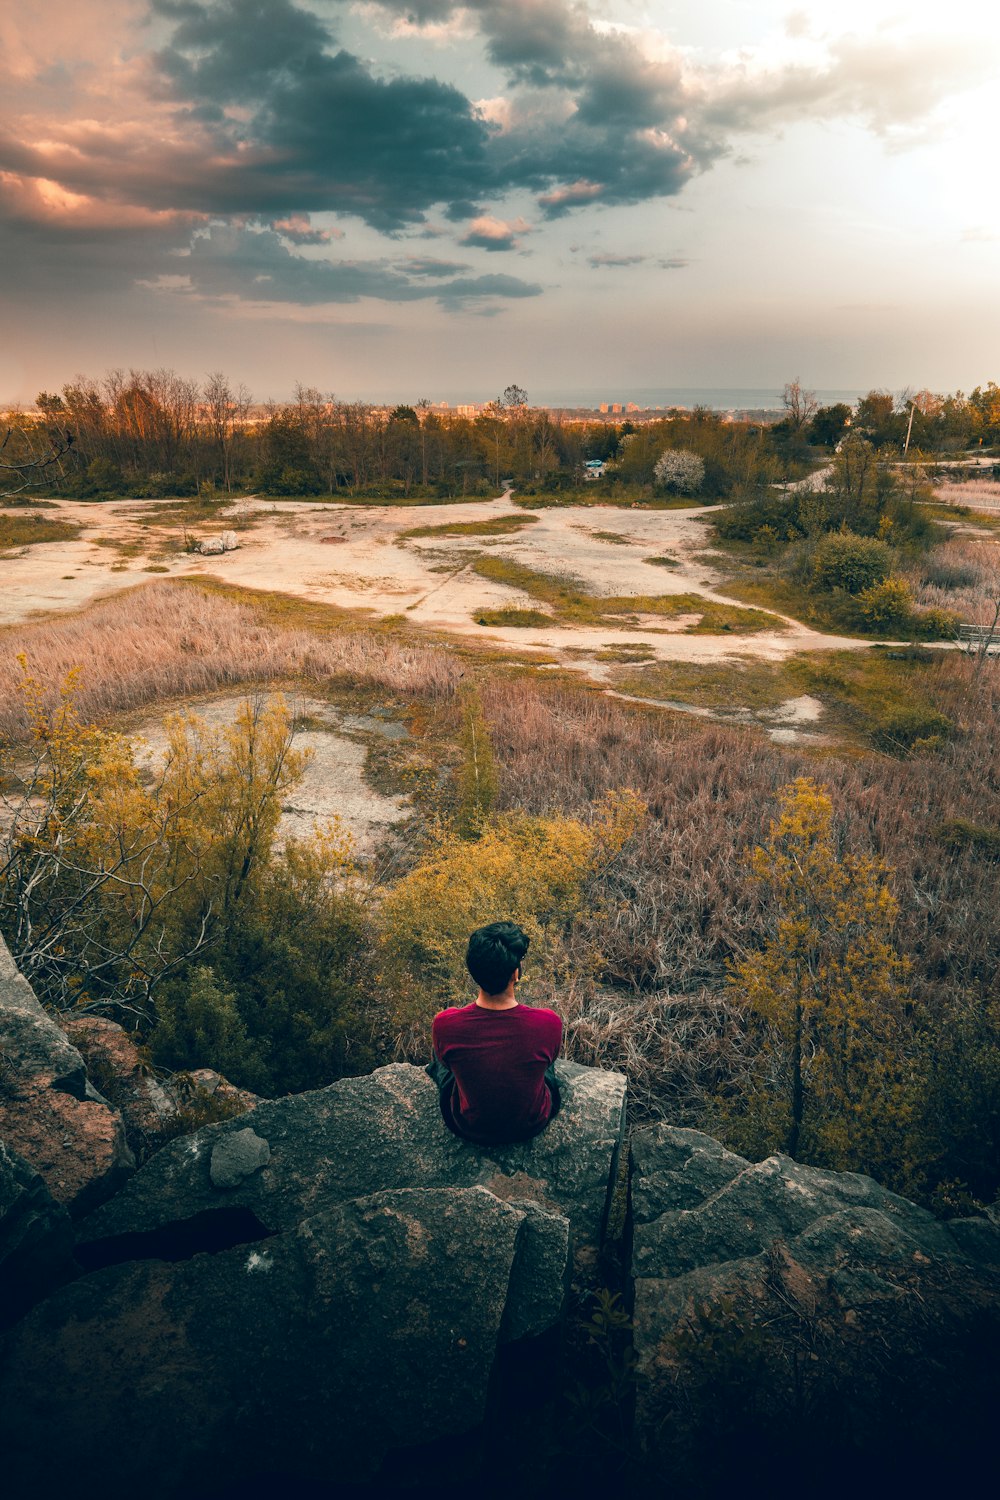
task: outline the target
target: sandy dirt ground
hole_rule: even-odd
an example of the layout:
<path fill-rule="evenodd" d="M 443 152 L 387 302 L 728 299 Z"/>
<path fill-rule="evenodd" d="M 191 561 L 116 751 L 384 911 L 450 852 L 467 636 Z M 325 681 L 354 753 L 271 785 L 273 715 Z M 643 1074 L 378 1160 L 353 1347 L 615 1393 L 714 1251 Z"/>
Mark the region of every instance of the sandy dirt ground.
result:
<path fill-rule="evenodd" d="M 404 738 L 406 733 L 403 725 L 362 715 L 346 715 L 323 700 L 300 695 L 287 700 L 294 717 L 306 721 L 307 727 L 295 730 L 294 749 L 309 752 L 310 759 L 302 779 L 289 792 L 277 830 L 278 841 L 310 834 L 316 825 L 334 819 L 351 839 L 355 855 L 362 860 L 369 858 L 386 835 L 409 815 L 410 801 L 405 797 L 386 796 L 373 789 L 364 779 L 365 750 L 373 737 Z M 244 698 L 239 694 L 222 694 L 197 701 L 187 709 L 213 731 L 233 725 Z M 135 723 L 130 732 L 139 745 L 140 759 L 154 766 L 163 759 L 167 741 L 162 713 Z"/>
<path fill-rule="evenodd" d="M 710 536 L 705 508 L 648 511 L 596 506 L 544 510 L 523 531 L 498 537 L 404 537 L 402 533 L 425 525 L 484 520 L 511 512 L 510 495 L 446 506 L 370 508 L 292 501 L 240 501 L 234 509 L 249 513 L 252 528 L 241 532 L 239 550 L 217 557 L 183 552 L 185 525 L 168 517 L 166 502 L 58 503 L 44 514 L 85 528 L 73 541 L 36 544 L 0 561 L 0 625 L 73 610 L 155 576 L 215 577 L 250 588 L 281 591 L 303 599 L 383 615 L 402 614 L 418 624 L 556 658 L 581 669 L 581 655 L 628 643 L 642 643 L 657 660 L 699 662 L 741 653 L 773 661 L 809 649 L 858 649 L 862 642 L 822 634 L 776 614 L 774 629 L 753 634 L 689 635 L 683 632 L 698 616 L 646 617 L 620 628 L 553 625 L 528 629 L 478 626 L 476 612 L 510 606 L 539 609 L 537 602 L 516 589 L 481 578 L 471 565 L 482 553 L 508 557 L 542 572 L 570 574 L 600 596 L 694 594 L 722 603 L 737 603 L 718 589 L 719 575 L 705 555 Z M 221 516 L 187 530 L 215 536 L 229 523 Z M 672 568 L 646 562 L 649 556 L 671 557 Z M 164 523 L 141 526 L 138 518 L 155 517 L 159 508 Z"/>

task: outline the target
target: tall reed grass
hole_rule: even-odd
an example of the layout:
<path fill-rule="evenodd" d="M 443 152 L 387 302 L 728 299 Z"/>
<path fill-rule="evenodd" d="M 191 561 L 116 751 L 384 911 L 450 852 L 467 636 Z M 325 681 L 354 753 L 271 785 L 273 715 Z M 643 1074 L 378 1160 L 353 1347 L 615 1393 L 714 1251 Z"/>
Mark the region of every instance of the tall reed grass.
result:
<path fill-rule="evenodd" d="M 631 787 L 647 802 L 650 818 L 594 890 L 589 917 L 574 935 L 578 972 L 562 1000 L 553 990 L 541 999 L 565 1010 L 569 1049 L 587 1061 L 627 1067 L 636 1093 L 678 1122 L 706 1123 L 700 1111 L 721 1085 L 731 1087 L 750 1056 L 745 1050 L 746 1018 L 725 983 L 729 965 L 760 944 L 773 920 L 748 872 L 748 854 L 767 834 L 778 788 L 800 774 L 814 775 L 831 789 L 840 851 L 876 854 L 889 863 L 900 910 L 896 942 L 912 964 L 909 985 L 913 1002 L 939 1026 L 991 1001 L 1000 942 L 999 868 L 985 836 L 974 831 L 1000 827 L 1000 662 L 979 673 L 967 656 L 948 651 L 928 673 L 927 690 L 934 707 L 956 723 L 953 739 L 910 758 L 828 753 L 821 759 L 771 744 L 752 732 L 695 722 L 528 681 L 487 687 L 481 695 L 500 773 L 498 805 L 531 813 L 580 815 L 608 789 Z M 974 830 L 967 842 L 948 837 L 949 827 Z M 603 956 L 595 973 L 590 956 L 597 951 Z"/>
<path fill-rule="evenodd" d="M 270 625 L 254 607 L 185 585 L 158 583 L 135 589 L 74 616 L 16 627 L 0 634 L 0 737 L 18 742 L 30 733 L 20 687 L 19 653 L 26 657 L 28 672 L 42 683 L 54 704 L 62 681 L 73 668 L 81 669 L 76 704 L 83 718 L 96 721 L 170 698 L 191 696 L 230 686 L 301 676 L 320 683 L 337 677 L 375 685 L 405 696 L 448 697 L 455 691 L 462 669 L 445 650 L 401 643 L 383 634 L 360 629 L 325 635 Z"/>

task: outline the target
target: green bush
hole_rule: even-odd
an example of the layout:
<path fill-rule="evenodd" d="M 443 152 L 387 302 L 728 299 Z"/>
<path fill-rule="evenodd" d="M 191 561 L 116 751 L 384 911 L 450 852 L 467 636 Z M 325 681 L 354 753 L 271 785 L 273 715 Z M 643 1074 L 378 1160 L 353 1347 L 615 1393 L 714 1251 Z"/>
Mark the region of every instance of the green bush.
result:
<path fill-rule="evenodd" d="M 174 981 L 165 987 L 158 999 L 157 1022 L 149 1040 L 155 1062 L 174 1070 L 214 1069 L 241 1086 L 256 1088 L 266 1081 L 259 1052 L 251 1041 L 239 1012 L 235 992 L 220 985 L 211 967 L 197 965 L 188 977 Z"/>
<path fill-rule="evenodd" d="M 800 523 L 800 496 L 794 492 L 769 491 L 726 507 L 713 518 L 717 535 L 726 540 L 752 541 L 765 527 L 773 530 L 781 540 L 791 539 L 802 534 L 803 529 Z"/>
<path fill-rule="evenodd" d="M 818 589 L 829 591 L 839 589 L 851 595 L 859 595 L 888 579 L 892 569 L 892 551 L 885 542 L 877 538 L 858 536 L 851 532 L 843 531 L 825 534 L 817 545 L 813 555 L 813 582 Z"/>
<path fill-rule="evenodd" d="M 913 619 L 914 632 L 925 640 L 949 640 L 957 638 L 959 627 L 961 623 L 960 617 L 950 610 L 936 607 L 918 612 Z"/>
<path fill-rule="evenodd" d="M 874 746 L 885 753 L 902 757 L 917 748 L 935 748 L 953 733 L 955 725 L 946 715 L 926 708 L 909 707 L 892 711 L 871 733 L 871 739 Z"/>

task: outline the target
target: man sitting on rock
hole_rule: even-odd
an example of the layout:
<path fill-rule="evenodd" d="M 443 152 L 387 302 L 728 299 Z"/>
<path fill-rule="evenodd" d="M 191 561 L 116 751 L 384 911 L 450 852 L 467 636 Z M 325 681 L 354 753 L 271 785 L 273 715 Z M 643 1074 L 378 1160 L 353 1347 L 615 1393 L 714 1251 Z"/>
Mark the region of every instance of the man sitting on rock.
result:
<path fill-rule="evenodd" d="M 434 1018 L 432 1032 L 434 1058 L 427 1070 L 439 1087 L 442 1114 L 449 1129 L 462 1138 L 478 1144 L 491 1145 L 527 1140 L 543 1131 L 562 1103 L 553 1068 L 562 1040 L 562 1020 L 553 1010 L 520 1005 L 515 994 L 530 939 L 516 924 L 502 920 L 475 930 L 469 940 L 465 964 L 480 990 L 474 1003 L 441 1011 Z"/>

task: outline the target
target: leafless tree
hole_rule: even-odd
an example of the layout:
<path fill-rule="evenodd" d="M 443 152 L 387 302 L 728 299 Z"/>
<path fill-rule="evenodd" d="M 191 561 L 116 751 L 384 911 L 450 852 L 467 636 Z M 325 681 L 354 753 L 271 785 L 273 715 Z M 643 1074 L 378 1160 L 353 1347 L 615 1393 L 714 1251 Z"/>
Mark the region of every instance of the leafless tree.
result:
<path fill-rule="evenodd" d="M 782 393 L 782 402 L 788 414 L 789 419 L 797 429 L 804 427 L 818 409 L 818 401 L 815 393 L 804 389 L 798 376 L 784 385 Z"/>
<path fill-rule="evenodd" d="M 68 429 L 61 432 L 57 428 L 32 430 L 21 424 L 11 424 L 7 429 L 0 445 L 0 498 L 11 498 L 31 490 L 51 485 L 62 473 L 62 459 L 72 451 L 75 439 Z"/>

